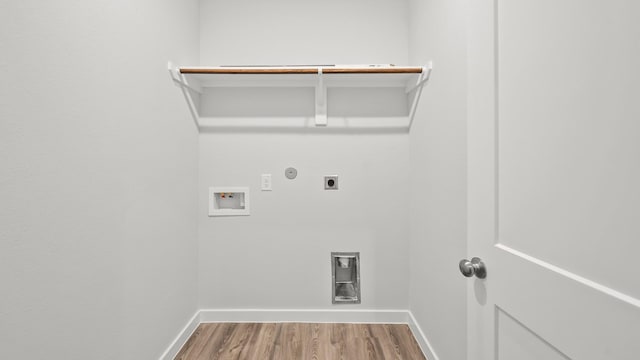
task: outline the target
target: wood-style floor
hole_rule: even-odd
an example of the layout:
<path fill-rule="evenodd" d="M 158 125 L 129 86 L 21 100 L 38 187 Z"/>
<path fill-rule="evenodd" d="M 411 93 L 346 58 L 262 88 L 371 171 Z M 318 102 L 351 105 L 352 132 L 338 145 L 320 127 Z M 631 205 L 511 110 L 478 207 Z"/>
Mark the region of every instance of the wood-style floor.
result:
<path fill-rule="evenodd" d="M 325 323 L 206 323 L 199 326 L 177 355 L 175 360 L 232 360 L 352 360 L 381 359 L 426 360 L 408 326 L 401 324 L 347 324 Z"/>

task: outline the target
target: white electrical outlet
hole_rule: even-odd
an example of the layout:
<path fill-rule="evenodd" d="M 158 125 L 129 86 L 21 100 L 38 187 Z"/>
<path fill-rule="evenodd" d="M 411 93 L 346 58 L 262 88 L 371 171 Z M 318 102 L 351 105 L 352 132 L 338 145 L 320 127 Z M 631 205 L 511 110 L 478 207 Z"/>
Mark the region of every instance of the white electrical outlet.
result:
<path fill-rule="evenodd" d="M 271 174 L 262 174 L 261 183 L 261 190 L 264 191 L 272 191 L 272 178 Z"/>

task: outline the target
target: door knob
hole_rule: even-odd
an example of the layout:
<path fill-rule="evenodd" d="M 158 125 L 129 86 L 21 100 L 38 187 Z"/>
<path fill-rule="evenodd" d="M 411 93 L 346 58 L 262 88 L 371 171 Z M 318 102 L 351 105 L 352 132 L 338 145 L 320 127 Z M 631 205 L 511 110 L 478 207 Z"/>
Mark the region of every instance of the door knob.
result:
<path fill-rule="evenodd" d="M 466 277 L 472 277 L 474 274 L 477 278 L 484 279 L 486 276 L 486 266 L 479 257 L 475 257 L 470 260 L 464 259 L 459 262 L 459 268 L 461 273 Z"/>

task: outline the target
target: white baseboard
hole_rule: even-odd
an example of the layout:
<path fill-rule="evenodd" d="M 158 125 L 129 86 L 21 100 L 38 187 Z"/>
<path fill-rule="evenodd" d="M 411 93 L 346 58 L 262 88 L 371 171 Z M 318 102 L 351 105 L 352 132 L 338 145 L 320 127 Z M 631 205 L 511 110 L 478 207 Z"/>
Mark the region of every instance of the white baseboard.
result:
<path fill-rule="evenodd" d="M 244 309 L 204 309 L 200 311 L 200 321 L 204 323 L 211 322 L 311 322 L 352 323 L 408 323 L 408 312 L 405 310 L 382 310 L 344 309 Z"/>
<path fill-rule="evenodd" d="M 428 360 L 440 360 L 411 312 L 407 310 L 399 310 L 325 309 L 204 309 L 196 312 L 172 343 L 160 358 L 160 360 L 172 360 L 193 333 L 200 323 L 227 322 L 303 322 L 356 323 L 391 323 L 408 324 L 420 347 Z"/>
<path fill-rule="evenodd" d="M 200 323 L 200 311 L 196 311 L 194 315 L 188 322 L 171 344 L 163 354 L 160 358 L 160 360 L 173 360 L 180 350 L 196 329 Z"/>
<path fill-rule="evenodd" d="M 408 324 L 413 334 L 421 348 L 424 354 L 428 360 L 439 360 L 439 358 L 433 349 L 433 348 L 413 315 L 410 311 L 407 311 L 408 319 Z"/>

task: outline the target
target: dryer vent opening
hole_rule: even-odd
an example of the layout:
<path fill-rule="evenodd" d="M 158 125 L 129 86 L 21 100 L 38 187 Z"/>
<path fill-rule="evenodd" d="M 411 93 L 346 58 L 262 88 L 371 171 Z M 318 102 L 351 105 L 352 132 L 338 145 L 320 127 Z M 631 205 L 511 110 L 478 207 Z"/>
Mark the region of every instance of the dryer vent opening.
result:
<path fill-rule="evenodd" d="M 359 252 L 331 252 L 332 278 L 332 304 L 357 304 L 361 303 L 360 288 L 360 279 Z"/>

